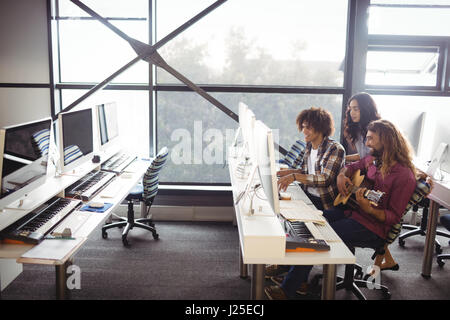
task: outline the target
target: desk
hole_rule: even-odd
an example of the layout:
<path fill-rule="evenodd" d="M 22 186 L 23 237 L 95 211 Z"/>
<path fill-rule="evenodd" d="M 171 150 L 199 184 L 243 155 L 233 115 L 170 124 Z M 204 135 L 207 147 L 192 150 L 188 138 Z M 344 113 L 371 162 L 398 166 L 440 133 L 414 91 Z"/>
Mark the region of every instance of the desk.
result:
<path fill-rule="evenodd" d="M 434 181 L 434 186 L 431 192 L 428 197 L 430 200 L 430 206 L 427 227 L 423 260 L 422 265 L 422 276 L 426 278 L 431 277 L 431 272 L 432 262 L 434 251 L 437 223 L 439 215 L 439 206 L 441 205 L 450 210 L 450 187 L 449 174 L 446 178 L 447 181 Z"/>
<path fill-rule="evenodd" d="M 278 219 L 265 201 L 255 197 L 253 205 L 255 212 L 253 216 L 247 216 L 249 201 L 241 201 L 235 206 L 235 210 L 240 242 L 240 276 L 245 278 L 247 271 L 245 264 L 252 264 L 251 291 L 250 299 L 264 299 L 264 269 L 266 264 L 293 265 L 323 265 L 324 273 L 322 292 L 322 299 L 334 299 L 336 284 L 336 264 L 355 264 L 355 257 L 343 242 L 330 242 L 330 251 L 320 252 L 285 252 L 285 233 Z M 232 157 L 228 159 L 234 202 L 238 194 L 245 187 L 246 181 L 235 174 L 239 159 Z M 308 204 L 312 204 L 302 190 L 297 186 L 292 186 L 288 191 L 295 195 L 295 199 L 302 199 Z"/>
<path fill-rule="evenodd" d="M 67 279 L 67 269 L 72 263 L 73 257 L 82 246 L 92 232 L 109 217 L 112 212 L 122 201 L 127 196 L 129 191 L 139 182 L 151 162 L 145 161 L 135 161 L 126 169 L 127 175 L 117 177 L 110 183 L 120 185 L 120 189 L 114 197 L 115 198 L 101 199 L 102 191 L 91 201 L 101 201 L 115 204 L 106 211 L 102 213 L 92 212 L 90 217 L 84 223 L 72 236 L 81 241 L 74 241 L 74 246 L 68 249 L 63 258 L 59 259 L 48 258 L 44 256 L 37 258 L 22 257 L 26 252 L 36 246 L 30 245 L 20 245 L 0 244 L 0 258 L 7 259 L 15 259 L 19 263 L 54 265 L 56 274 L 56 296 L 59 300 L 67 297 L 69 292 L 66 285 Z M 76 170 L 76 176 L 68 175 L 60 177 L 54 177 L 48 178 L 45 184 L 34 190 L 27 197 L 32 203 L 29 204 L 33 207 L 38 206 L 53 196 L 61 192 L 69 185 L 77 180 L 83 175 L 99 166 L 89 163 L 84 165 Z M 44 240 L 39 246 L 46 241 L 56 241 L 54 240 Z M 0 219 L 4 218 L 0 214 Z M 8 214 L 4 219 L 8 219 Z M 63 220 L 62 225 L 65 225 Z"/>

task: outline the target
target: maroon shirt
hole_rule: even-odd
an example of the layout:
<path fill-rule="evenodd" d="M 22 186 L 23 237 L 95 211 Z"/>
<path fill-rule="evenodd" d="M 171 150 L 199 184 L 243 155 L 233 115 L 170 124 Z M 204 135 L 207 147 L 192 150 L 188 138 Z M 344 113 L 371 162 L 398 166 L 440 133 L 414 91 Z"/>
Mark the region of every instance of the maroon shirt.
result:
<path fill-rule="evenodd" d="M 372 190 L 386 192 L 376 209 L 384 209 L 386 218 L 384 222 L 381 222 L 371 215 L 359 208 L 358 211 L 348 210 L 345 213 L 365 227 L 385 240 L 387 235 L 393 225 L 399 223 L 416 186 L 416 180 L 412 171 L 408 168 L 397 163 L 390 170 L 383 178 L 381 173 L 373 163 L 373 156 L 367 156 L 362 159 L 346 166 L 352 175 L 359 169 L 363 172 L 366 172 L 365 179 L 373 184 Z"/>

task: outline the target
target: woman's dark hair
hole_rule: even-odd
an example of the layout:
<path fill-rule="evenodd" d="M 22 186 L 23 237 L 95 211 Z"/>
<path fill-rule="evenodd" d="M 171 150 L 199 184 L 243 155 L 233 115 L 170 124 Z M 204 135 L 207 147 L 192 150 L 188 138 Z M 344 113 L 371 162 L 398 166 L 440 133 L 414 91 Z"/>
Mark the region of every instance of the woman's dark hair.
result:
<path fill-rule="evenodd" d="M 310 107 L 312 108 L 301 111 L 297 116 L 296 121 L 299 131 L 301 131 L 303 122 L 305 122 L 310 126 L 317 132 L 322 133 L 324 137 L 328 137 L 334 134 L 334 122 L 332 116 L 330 112 L 322 108 Z"/>
<path fill-rule="evenodd" d="M 353 143 L 357 140 L 360 135 L 365 138 L 367 131 L 367 127 L 370 122 L 377 120 L 381 118 L 378 112 L 376 104 L 372 97 L 368 93 L 362 92 L 354 95 L 348 100 L 347 109 L 344 124 L 344 134 L 348 136 Z M 353 100 L 357 100 L 360 112 L 360 121 L 357 123 L 353 122 L 350 115 L 350 110 L 348 107 Z"/>

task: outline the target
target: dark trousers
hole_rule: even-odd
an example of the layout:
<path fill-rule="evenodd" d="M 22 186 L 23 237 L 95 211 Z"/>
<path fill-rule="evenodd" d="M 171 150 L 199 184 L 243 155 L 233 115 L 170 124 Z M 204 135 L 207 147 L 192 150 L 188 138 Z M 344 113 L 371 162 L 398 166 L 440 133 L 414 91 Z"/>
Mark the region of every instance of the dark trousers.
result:
<path fill-rule="evenodd" d="M 361 247 L 378 247 L 384 245 L 385 240 L 372 232 L 356 221 L 344 215 L 344 210 L 341 208 L 332 208 L 334 209 L 324 210 L 324 216 L 328 221 L 330 225 L 348 247 L 352 248 L 356 246 Z M 297 265 L 291 267 L 288 273 L 284 279 L 281 285 L 287 296 L 291 298 L 295 296 L 295 291 L 299 288 L 301 284 L 308 281 L 309 274 L 313 266 L 309 265 Z"/>
<path fill-rule="evenodd" d="M 320 197 L 315 196 L 306 191 L 304 191 L 307 196 L 313 204 L 318 210 L 323 210 L 323 204 Z"/>

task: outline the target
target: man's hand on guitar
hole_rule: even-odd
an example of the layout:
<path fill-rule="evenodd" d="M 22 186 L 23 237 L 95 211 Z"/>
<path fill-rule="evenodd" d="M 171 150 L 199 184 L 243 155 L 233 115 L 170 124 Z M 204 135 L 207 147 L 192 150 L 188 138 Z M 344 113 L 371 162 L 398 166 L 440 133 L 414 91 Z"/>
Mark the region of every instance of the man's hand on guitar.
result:
<path fill-rule="evenodd" d="M 338 190 L 341 195 L 346 196 L 351 190 L 353 186 L 353 184 L 349 177 L 342 173 L 340 173 L 337 177 L 337 184 Z"/>
<path fill-rule="evenodd" d="M 366 193 L 367 188 L 361 188 L 357 190 L 355 194 L 356 198 L 356 202 L 357 201 L 359 206 L 364 212 L 371 213 L 371 202 L 367 199 L 364 196 L 365 191 Z"/>

